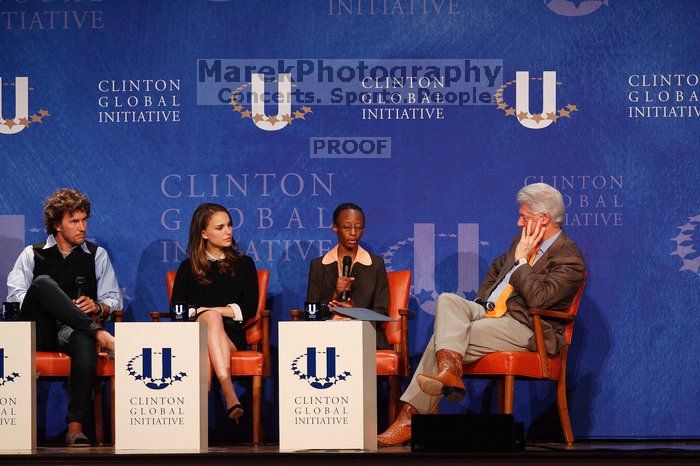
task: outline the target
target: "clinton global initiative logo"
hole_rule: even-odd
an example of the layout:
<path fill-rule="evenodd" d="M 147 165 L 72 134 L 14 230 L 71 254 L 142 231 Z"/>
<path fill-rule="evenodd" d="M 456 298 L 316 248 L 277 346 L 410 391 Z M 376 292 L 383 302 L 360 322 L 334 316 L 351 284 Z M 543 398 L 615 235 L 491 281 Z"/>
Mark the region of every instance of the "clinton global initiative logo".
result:
<path fill-rule="evenodd" d="M 35 89 L 29 87 L 28 77 L 16 77 L 14 82 L 4 82 L 0 75 L 0 134 L 12 135 L 20 132 L 31 125 L 37 123 L 42 123 L 43 119 L 50 116 L 49 112 L 45 109 L 41 109 L 29 115 L 29 92 Z M 14 117 L 5 119 L 3 115 L 3 94 L 11 96 L 14 89 L 15 104 Z"/>
<path fill-rule="evenodd" d="M 15 381 L 21 375 L 17 372 L 7 372 L 6 374 L 5 367 L 5 360 L 8 359 L 8 356 L 5 356 L 4 348 L 0 348 L 0 387 L 4 386 L 7 383 Z"/>
<path fill-rule="evenodd" d="M 325 351 L 319 351 L 314 347 L 308 347 L 306 353 L 301 354 L 292 361 L 291 368 L 292 373 L 302 380 L 306 381 L 312 388 L 319 389 L 326 389 L 331 387 L 341 381 L 345 381 L 352 374 L 347 371 L 337 373 L 336 363 L 340 356 L 336 354 L 336 347 L 327 347 Z M 317 361 L 317 354 L 325 355 L 326 365 L 325 376 L 321 378 Z"/>
<path fill-rule="evenodd" d="M 530 129 L 543 129 L 563 118 L 571 118 L 571 113 L 578 111 L 578 106 L 569 103 L 557 110 L 556 86 L 563 84 L 557 80 L 555 71 L 545 71 L 542 78 L 530 78 L 528 71 L 517 71 L 515 80 L 504 83 L 494 94 L 494 100 L 498 109 L 503 111 L 507 117 L 515 117 L 520 124 Z M 542 81 L 542 112 L 534 114 L 530 112 L 530 81 Z M 516 85 L 515 108 L 505 99 L 504 92 L 514 84 Z"/>
<path fill-rule="evenodd" d="M 199 59 L 197 69 L 197 105 L 228 106 L 243 119 L 250 119 L 259 128 L 266 131 L 276 131 L 302 120 L 307 120 L 317 107 L 325 105 L 357 108 L 363 120 L 417 120 L 444 119 L 445 106 L 491 105 L 494 91 L 502 84 L 502 59 L 348 59 L 291 58 L 249 60 L 237 59 Z"/>
<path fill-rule="evenodd" d="M 165 78 L 158 78 L 154 79 L 101 79 L 96 86 L 100 94 L 97 99 L 99 123 L 133 123 L 137 124 L 162 123 L 177 123 L 181 122 L 180 105 L 181 80 L 177 78 L 173 79 Z"/>
<path fill-rule="evenodd" d="M 565 16 L 584 16 L 597 11 L 602 5 L 609 6 L 608 0 L 544 0 L 547 7 L 555 13 Z"/>
<path fill-rule="evenodd" d="M 675 250 L 670 254 L 679 256 L 684 263 L 678 271 L 690 271 L 700 276 L 700 255 L 695 248 L 696 242 L 695 236 L 698 225 L 700 225 L 700 214 L 694 217 L 690 217 L 687 223 L 678 227 L 680 231 L 679 235 L 671 239 L 677 245 Z"/>
<path fill-rule="evenodd" d="M 413 269 L 412 295 L 422 310 L 433 315 L 437 296 L 443 292 L 453 292 L 467 299 L 474 299 L 479 286 L 479 246 L 488 246 L 489 242 L 479 241 L 479 223 L 461 223 L 457 225 L 457 231 L 436 233 L 435 223 L 417 223 L 413 225 L 414 231 L 413 236 L 397 242 L 389 247 L 382 255 L 388 271 Z"/>
<path fill-rule="evenodd" d="M 274 131 L 282 129 L 296 120 L 305 120 L 307 115 L 312 113 L 312 108 L 308 106 L 302 106 L 292 110 L 292 81 L 290 73 L 282 73 L 278 75 L 276 80 L 266 80 L 263 73 L 252 73 L 250 83 L 245 83 L 236 88 L 231 94 L 230 103 L 233 111 L 239 113 L 242 119 L 251 119 L 258 128 L 268 131 Z M 273 115 L 266 115 L 265 104 L 277 103 L 277 113 Z M 277 91 L 271 93 L 266 90 L 266 82 L 277 83 Z M 245 91 L 250 87 L 250 94 L 246 100 Z M 246 103 L 247 99 L 251 103 L 249 108 Z"/>
<path fill-rule="evenodd" d="M 184 372 L 179 372 L 173 375 L 172 360 L 176 358 L 172 354 L 172 348 L 163 348 L 161 352 L 157 352 L 150 348 L 143 348 L 142 353 L 137 355 L 130 359 L 126 367 L 127 371 L 135 380 L 143 382 L 146 387 L 153 390 L 160 390 L 180 381 L 188 375 Z M 157 368 L 154 368 L 155 363 L 160 363 L 160 377 L 157 376 Z M 152 359 L 154 355 L 161 355 L 160 361 Z"/>

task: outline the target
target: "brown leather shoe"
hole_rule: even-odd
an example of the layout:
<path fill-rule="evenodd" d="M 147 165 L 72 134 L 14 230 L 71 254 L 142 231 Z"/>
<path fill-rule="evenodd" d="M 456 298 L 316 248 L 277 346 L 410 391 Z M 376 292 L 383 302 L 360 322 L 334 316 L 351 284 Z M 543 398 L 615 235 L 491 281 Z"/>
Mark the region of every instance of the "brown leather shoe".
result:
<path fill-rule="evenodd" d="M 454 402 L 458 402 L 462 400 L 465 394 L 465 388 L 462 379 L 462 355 L 456 352 L 447 350 L 439 350 L 436 354 L 439 372 L 437 375 L 419 374 L 417 380 L 420 389 L 425 393 L 432 396 L 436 396 L 443 395 L 449 401 Z"/>
<path fill-rule="evenodd" d="M 403 406 L 396 419 L 386 431 L 377 437 L 378 444 L 381 446 L 389 446 L 402 445 L 411 439 L 411 416 L 419 412 L 411 405 L 407 403 L 403 403 Z"/>

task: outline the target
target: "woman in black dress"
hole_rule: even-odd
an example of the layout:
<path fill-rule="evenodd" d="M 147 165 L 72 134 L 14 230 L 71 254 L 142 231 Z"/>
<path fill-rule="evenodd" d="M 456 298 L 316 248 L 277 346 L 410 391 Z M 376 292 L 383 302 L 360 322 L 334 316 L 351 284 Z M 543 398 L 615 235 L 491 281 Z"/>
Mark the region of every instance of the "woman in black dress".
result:
<path fill-rule="evenodd" d="M 220 383 L 227 409 L 227 416 L 236 421 L 244 412 L 235 393 L 230 373 L 230 353 L 245 348 L 246 342 L 243 324 L 257 313 L 258 285 L 256 268 L 253 259 L 239 252 L 234 238 L 230 213 L 222 205 L 206 203 L 199 206 L 193 214 L 190 227 L 188 249 L 189 258 L 182 262 L 177 272 L 172 295 L 172 303 L 184 302 L 197 311 L 190 316 L 191 321 L 206 322 L 208 331 L 208 349 L 210 362 Z"/>

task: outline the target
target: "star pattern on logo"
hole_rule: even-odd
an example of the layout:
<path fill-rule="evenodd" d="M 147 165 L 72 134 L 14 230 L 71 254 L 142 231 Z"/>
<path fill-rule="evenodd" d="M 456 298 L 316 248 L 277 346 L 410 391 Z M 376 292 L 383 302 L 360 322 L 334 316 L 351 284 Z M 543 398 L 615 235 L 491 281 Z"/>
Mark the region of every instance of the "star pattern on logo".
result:
<path fill-rule="evenodd" d="M 415 299 L 420 307 L 424 309 L 423 305 L 427 303 L 435 302 L 439 294 L 438 290 L 431 290 L 422 288 L 418 291 L 412 287 L 411 292 L 411 297 Z M 386 251 L 381 254 L 384 260 L 388 273 L 394 269 L 390 266 L 393 256 L 395 256 L 402 246 L 415 242 L 415 237 L 409 237 L 394 244 L 388 247 Z M 460 236 L 453 232 L 435 233 L 433 237 L 453 240 Z M 462 294 L 468 297 L 467 299 L 473 299 L 476 295 L 476 289 L 469 291 L 461 291 Z M 481 240 L 478 241 L 479 246 L 490 246 L 489 242 Z M 458 295 L 461 292 L 457 291 Z"/>
<path fill-rule="evenodd" d="M 48 110 L 44 109 L 39 109 L 38 112 L 28 115 L 28 118 L 21 118 L 7 119 L 0 118 L 0 125 L 6 126 L 10 129 L 16 126 L 21 126 L 28 127 L 34 123 L 42 123 L 43 119 L 51 116 Z M 14 87 L 16 83 L 12 82 L 4 83 L 3 82 L 3 86 L 9 86 Z M 29 87 L 28 90 L 30 91 L 34 91 L 34 88 Z"/>
<path fill-rule="evenodd" d="M 267 116 L 257 113 L 253 114 L 251 110 L 246 108 L 240 101 L 240 94 L 251 84 L 245 83 L 233 90 L 231 94 L 230 104 L 234 112 L 240 113 L 242 119 L 249 118 L 256 122 L 267 121 L 273 126 L 277 123 L 281 123 L 284 122 L 290 124 L 295 120 L 301 119 L 305 120 L 307 115 L 313 112 L 312 107 L 308 106 L 303 106 L 299 109 L 295 110 L 290 113 Z M 292 87 L 296 87 L 296 84 L 292 83 Z"/>
<path fill-rule="evenodd" d="M 336 384 L 340 381 L 344 381 L 352 375 L 348 370 L 334 376 L 319 377 L 311 376 L 303 372 L 299 367 L 299 363 L 301 360 L 306 358 L 306 353 L 299 356 L 292 361 L 291 368 L 292 373 L 301 380 L 305 381 L 314 388 L 320 389 L 324 389 Z M 325 354 L 325 351 L 318 351 L 318 354 Z M 339 359 L 339 354 L 335 356 Z"/>
<path fill-rule="evenodd" d="M 688 218 L 688 222 L 681 226 L 677 227 L 680 231 L 678 235 L 670 240 L 676 242 L 676 249 L 669 254 L 676 255 L 680 257 L 683 263 L 678 271 L 688 271 L 700 275 L 700 257 L 693 245 L 694 237 L 697 225 L 700 224 L 700 215 Z"/>
<path fill-rule="evenodd" d="M 0 119 L 0 124 L 6 126 L 10 129 L 16 126 L 21 126 L 28 127 L 34 123 L 42 123 L 43 119 L 50 116 L 49 112 L 43 109 L 40 109 L 39 112 L 32 114 L 28 115 L 29 118 L 17 118 L 5 120 L 6 119 Z"/>
<path fill-rule="evenodd" d="M 20 378 L 20 374 L 17 372 L 12 372 L 12 373 L 3 377 L 0 377 L 0 386 L 2 386 L 6 384 L 7 383 L 15 381 L 15 379 Z"/>
<path fill-rule="evenodd" d="M 550 120 L 555 123 L 562 117 L 569 118 L 572 112 L 579 111 L 577 106 L 572 104 L 568 104 L 555 112 L 531 115 L 531 114 L 524 112 L 518 112 L 514 107 L 510 107 L 503 97 L 503 94 L 506 89 L 516 83 L 516 80 L 512 80 L 503 84 L 493 95 L 495 104 L 498 109 L 504 112 L 506 116 L 510 117 L 511 116 L 518 118 L 518 120 L 532 120 L 538 123 L 545 120 Z M 530 80 L 537 80 L 542 81 L 542 77 L 531 77 Z M 557 82 L 556 85 L 561 85 L 561 82 Z"/>
<path fill-rule="evenodd" d="M 414 296 L 417 300 L 420 306 L 426 302 L 435 300 L 434 291 L 435 290 L 431 290 L 421 289 L 422 290 L 418 293 L 414 294 Z"/>
<path fill-rule="evenodd" d="M 137 372 L 134 366 L 136 360 L 143 356 L 139 354 L 128 361 L 126 369 L 127 369 L 127 373 L 137 381 L 142 381 L 148 388 L 157 389 L 161 389 L 173 384 L 175 382 L 182 381 L 183 378 L 187 376 L 187 373 L 182 371 L 170 377 L 145 377 Z M 157 355 L 162 353 L 155 352 L 152 354 Z"/>

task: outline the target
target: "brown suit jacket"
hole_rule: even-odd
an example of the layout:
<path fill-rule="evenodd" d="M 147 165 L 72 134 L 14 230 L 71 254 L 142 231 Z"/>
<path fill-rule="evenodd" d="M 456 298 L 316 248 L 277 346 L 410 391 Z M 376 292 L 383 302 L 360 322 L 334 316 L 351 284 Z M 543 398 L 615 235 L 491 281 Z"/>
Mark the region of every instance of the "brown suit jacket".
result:
<path fill-rule="evenodd" d="M 351 297 L 356 307 L 371 309 L 386 315 L 388 313 L 389 291 L 386 269 L 383 259 L 379 256 L 370 253 L 372 263 L 368 267 L 356 261 L 349 276 L 355 277 L 349 297 Z M 309 273 L 307 289 L 307 301 L 318 301 L 324 303 L 329 302 L 332 298 L 335 290 L 338 277 L 338 267 L 336 262 L 326 265 L 322 264 L 323 256 L 312 260 Z M 377 329 L 377 347 L 384 347 L 388 345 L 383 330 Z"/>
<path fill-rule="evenodd" d="M 583 280 L 585 269 L 583 256 L 576 244 L 563 232 L 533 266 L 525 265 L 519 267 L 509 278 L 514 290 L 506 303 L 508 313 L 515 319 L 533 329 L 532 317 L 527 310 L 532 308 L 558 310 L 563 311 L 569 306 Z M 477 298 L 486 299 L 515 264 L 514 253 L 521 236 L 519 232 L 507 252 L 495 260 L 489 269 L 477 293 Z M 548 354 L 552 356 L 558 353 L 564 342 L 563 330 L 566 324 L 555 319 L 542 318 L 542 322 L 545 344 Z M 534 335 L 529 341 L 530 350 L 536 349 Z"/>

